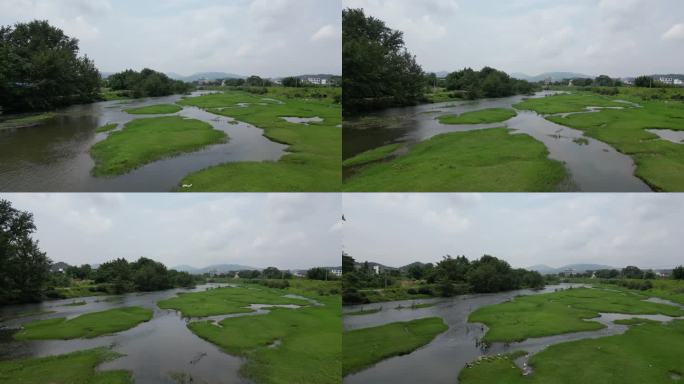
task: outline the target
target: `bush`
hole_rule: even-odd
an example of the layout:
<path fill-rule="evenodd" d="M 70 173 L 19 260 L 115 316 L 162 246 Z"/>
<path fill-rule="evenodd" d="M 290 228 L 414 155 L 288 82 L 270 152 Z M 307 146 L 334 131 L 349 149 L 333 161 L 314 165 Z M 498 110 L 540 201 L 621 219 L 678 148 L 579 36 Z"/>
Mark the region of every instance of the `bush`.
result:
<path fill-rule="evenodd" d="M 370 300 L 362 293 L 353 288 L 343 290 L 343 303 L 348 304 L 365 304 L 370 303 Z"/>

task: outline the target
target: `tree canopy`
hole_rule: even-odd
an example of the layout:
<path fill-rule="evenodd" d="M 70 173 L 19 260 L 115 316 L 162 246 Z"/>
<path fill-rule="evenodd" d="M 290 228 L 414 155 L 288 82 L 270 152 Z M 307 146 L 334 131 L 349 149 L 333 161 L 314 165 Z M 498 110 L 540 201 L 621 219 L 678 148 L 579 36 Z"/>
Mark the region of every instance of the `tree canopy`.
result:
<path fill-rule="evenodd" d="M 18 210 L 12 207 L 9 201 L 0 200 L 0 303 L 35 301 L 40 300 L 43 288 L 47 279 L 51 262 L 44 252 L 39 249 L 38 242 L 31 238 L 36 229 L 31 213 Z"/>
<path fill-rule="evenodd" d="M 504 72 L 489 67 L 485 67 L 479 71 L 468 68 L 450 73 L 446 78 L 446 88 L 451 91 L 460 91 L 464 92 L 464 96 L 469 99 L 506 97 L 518 94 L 527 94 L 534 91 L 534 85 L 524 80 L 520 80 L 512 78 Z"/>
<path fill-rule="evenodd" d="M 424 98 L 424 86 L 423 71 L 413 55 L 406 49 L 402 32 L 388 28 L 383 21 L 366 15 L 362 9 L 349 9 L 343 10 L 343 107 L 344 113 L 356 113 L 360 111 L 415 104 Z"/>
<path fill-rule="evenodd" d="M 145 97 L 155 97 L 186 93 L 191 89 L 190 85 L 182 81 L 170 79 L 167 75 L 147 68 L 139 72 L 129 69 L 109 76 L 106 80 L 106 85 L 113 90 L 118 91 L 129 91 L 131 96 L 136 98 Z"/>
<path fill-rule="evenodd" d="M 48 110 L 57 107 L 93 101 L 98 99 L 101 77 L 93 62 L 87 56 L 79 57 L 78 40 L 67 36 L 62 30 L 52 26 L 46 21 L 35 20 L 28 23 L 19 23 L 12 26 L 0 26 L 0 107 L 5 110 L 16 111 Z"/>

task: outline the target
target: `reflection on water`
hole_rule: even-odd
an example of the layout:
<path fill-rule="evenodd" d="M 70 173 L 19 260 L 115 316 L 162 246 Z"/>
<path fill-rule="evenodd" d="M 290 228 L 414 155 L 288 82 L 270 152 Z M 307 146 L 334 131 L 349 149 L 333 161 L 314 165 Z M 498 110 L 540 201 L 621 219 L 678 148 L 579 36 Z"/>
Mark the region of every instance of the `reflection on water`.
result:
<path fill-rule="evenodd" d="M 169 191 L 175 189 L 182 178 L 192 172 L 226 162 L 253 161 L 277 161 L 285 152 L 286 146 L 269 140 L 263 136 L 263 131 L 251 125 L 235 121 L 230 118 L 215 115 L 194 107 L 186 107 L 181 111 L 174 114 L 207 122 L 216 129 L 226 132 L 230 138 L 228 143 L 209 146 L 199 151 L 168 158 L 146 165 L 127 174 L 115 177 L 97 178 L 90 176 L 94 163 L 88 152 L 93 144 L 106 138 L 108 133 L 95 133 L 96 128 L 109 123 L 125 123 L 137 118 L 155 117 L 126 114 L 122 109 L 167 103 L 174 103 L 182 97 L 175 95 L 164 97 L 143 99 L 123 102 L 112 101 L 73 106 L 57 111 L 55 117 L 35 127 L 0 130 L 0 191 L 30 192 L 35 191 Z M 196 91 L 193 96 L 202 94 Z"/>
<path fill-rule="evenodd" d="M 549 158 L 563 162 L 570 174 L 570 185 L 561 187 L 573 191 L 600 192 L 609 191 L 632 192 L 647 192 L 652 190 L 634 175 L 635 165 L 630 157 L 620 153 L 607 144 L 585 136 L 580 131 L 553 123 L 536 113 L 529 111 L 519 111 L 517 116 L 505 122 L 490 124 L 460 125 L 442 125 L 436 118 L 441 115 L 450 114 L 457 114 L 490 108 L 510 108 L 529 96 L 514 96 L 508 98 L 428 104 L 411 107 L 389 109 L 360 118 L 353 118 L 345 121 L 343 140 L 343 155 L 346 159 L 368 150 L 391 143 L 404 143 L 409 146 L 443 133 L 454 132 L 461 132 L 505 126 L 513 130 L 512 134 L 523 133 L 528 134 L 545 145 L 550 153 Z M 537 93 L 533 98 L 544 97 L 555 93 L 546 91 Z"/>

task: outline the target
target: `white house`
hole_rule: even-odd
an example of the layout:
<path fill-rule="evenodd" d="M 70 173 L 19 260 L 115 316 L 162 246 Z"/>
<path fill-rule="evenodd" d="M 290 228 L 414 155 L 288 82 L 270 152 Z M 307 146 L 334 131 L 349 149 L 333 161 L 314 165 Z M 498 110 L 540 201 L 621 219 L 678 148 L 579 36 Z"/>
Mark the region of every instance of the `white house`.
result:
<path fill-rule="evenodd" d="M 304 81 L 316 85 L 326 85 L 328 84 L 328 80 L 324 78 L 318 77 L 307 77 L 309 78 L 305 78 Z"/>
<path fill-rule="evenodd" d="M 673 84 L 679 86 L 684 86 L 684 81 L 683 81 L 679 79 L 674 79 L 674 80 Z"/>
<path fill-rule="evenodd" d="M 378 265 L 374 265 L 373 268 L 373 270 L 375 274 L 379 274 L 380 272 L 380 266 Z"/>
<path fill-rule="evenodd" d="M 342 276 L 342 269 L 338 268 L 331 268 L 330 271 L 333 275 L 340 277 Z"/>
<path fill-rule="evenodd" d="M 661 77 L 657 80 L 660 81 L 662 83 L 670 85 L 674 85 L 674 83 L 675 79 L 670 77 Z"/>

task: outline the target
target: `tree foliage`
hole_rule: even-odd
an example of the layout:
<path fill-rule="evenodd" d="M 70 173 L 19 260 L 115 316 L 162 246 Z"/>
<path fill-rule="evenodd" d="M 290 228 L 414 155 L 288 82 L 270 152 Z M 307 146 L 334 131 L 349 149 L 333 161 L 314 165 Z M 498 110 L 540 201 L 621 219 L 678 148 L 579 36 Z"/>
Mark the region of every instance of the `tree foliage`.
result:
<path fill-rule="evenodd" d="M 31 213 L 18 210 L 12 207 L 10 201 L 0 200 L 0 303 L 36 301 L 40 300 L 43 288 L 48 277 L 51 261 L 40 249 L 37 242 L 31 238 L 36 229 Z"/>
<path fill-rule="evenodd" d="M 93 62 L 87 56 L 79 57 L 78 40 L 68 36 L 60 29 L 53 27 L 46 21 L 35 21 L 27 23 L 19 23 L 12 26 L 0 26 L 0 107 L 6 110 L 19 111 L 47 110 L 62 106 L 93 101 L 98 98 L 101 80 L 100 75 Z"/>
<path fill-rule="evenodd" d="M 383 21 L 366 15 L 362 9 L 349 9 L 343 10 L 343 109 L 345 113 L 351 113 L 394 106 L 412 105 L 424 99 L 424 86 L 423 71 L 413 55 L 405 47 L 402 32 L 388 28 Z"/>
<path fill-rule="evenodd" d="M 106 85 L 113 90 L 118 91 L 128 91 L 131 97 L 139 98 L 142 97 L 157 97 L 185 93 L 191 89 L 190 85 L 182 81 L 171 79 L 165 74 L 146 68 L 139 72 L 129 69 L 109 76 L 106 80 Z"/>
<path fill-rule="evenodd" d="M 684 266 L 678 266 L 678 267 L 673 269 L 672 275 L 673 279 L 678 280 L 684 280 Z"/>
<path fill-rule="evenodd" d="M 465 98 L 472 99 L 505 97 L 520 94 L 527 94 L 534 91 L 534 85 L 524 80 L 520 80 L 512 78 L 504 72 L 488 67 L 484 67 L 481 71 L 476 71 L 470 68 L 466 68 L 462 70 L 450 73 L 446 78 L 446 88 L 451 91 L 459 91 L 463 92 Z"/>
<path fill-rule="evenodd" d="M 654 80 L 649 76 L 638 76 L 634 81 L 635 86 L 638 87 L 645 87 L 643 88 L 651 87 L 653 86 Z"/>

